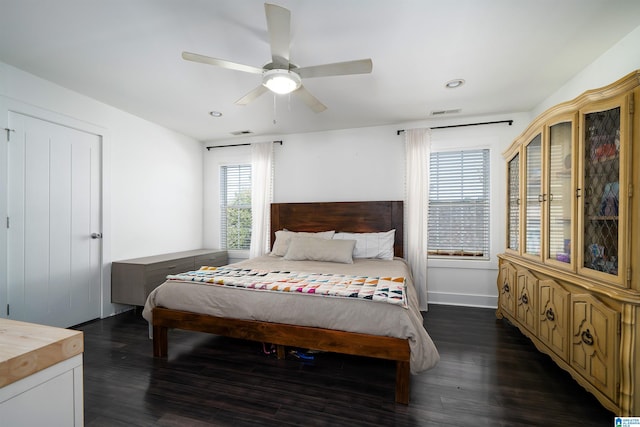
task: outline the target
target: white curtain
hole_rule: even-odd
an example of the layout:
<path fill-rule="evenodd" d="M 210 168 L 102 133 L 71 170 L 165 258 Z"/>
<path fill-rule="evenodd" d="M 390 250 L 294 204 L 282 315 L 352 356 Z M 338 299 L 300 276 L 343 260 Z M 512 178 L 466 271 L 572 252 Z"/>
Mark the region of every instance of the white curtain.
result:
<path fill-rule="evenodd" d="M 431 139 L 431 133 L 430 129 L 421 128 L 405 130 L 406 173 L 405 182 L 406 189 L 405 193 L 405 228 L 407 236 L 407 251 L 406 258 L 411 268 L 414 282 L 419 297 L 420 310 L 424 311 L 428 310 L 427 299 L 427 225 L 429 177 L 429 162 Z"/>
<path fill-rule="evenodd" d="M 263 255 L 269 251 L 270 207 L 272 199 L 273 152 L 273 142 L 266 142 L 264 143 L 251 143 L 251 196 L 252 218 L 252 229 L 249 256 L 252 258 Z"/>

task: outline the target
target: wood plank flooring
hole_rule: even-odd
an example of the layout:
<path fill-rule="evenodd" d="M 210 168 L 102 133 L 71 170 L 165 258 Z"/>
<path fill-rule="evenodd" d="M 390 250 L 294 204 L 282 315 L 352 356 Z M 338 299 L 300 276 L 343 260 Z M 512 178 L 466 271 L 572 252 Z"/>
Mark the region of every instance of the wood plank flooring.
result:
<path fill-rule="evenodd" d="M 154 359 L 146 321 L 135 311 L 77 326 L 85 333 L 84 382 L 85 426 L 260 426 L 264 425 L 353 426 L 612 426 L 614 416 L 546 356 L 538 352 L 530 341 L 506 321 L 495 319 L 494 310 L 475 308 L 431 305 L 425 316 L 425 326 L 439 349 L 441 360 L 436 368 L 411 378 L 411 403 L 407 406 L 394 403 L 395 368 L 391 362 L 326 353 L 318 354 L 313 362 L 305 362 L 291 357 L 284 361 L 263 354 L 262 344 L 191 332 L 169 331 L 169 359 Z"/>

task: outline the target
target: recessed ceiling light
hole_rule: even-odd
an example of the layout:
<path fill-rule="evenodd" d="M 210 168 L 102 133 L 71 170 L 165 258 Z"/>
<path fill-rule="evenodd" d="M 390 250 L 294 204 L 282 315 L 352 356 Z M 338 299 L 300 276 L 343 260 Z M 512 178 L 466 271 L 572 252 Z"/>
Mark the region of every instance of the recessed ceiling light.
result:
<path fill-rule="evenodd" d="M 209 114 L 213 117 L 221 117 L 222 115 L 222 113 L 218 111 L 210 111 Z"/>
<path fill-rule="evenodd" d="M 455 80 L 448 81 L 445 85 L 445 87 L 450 89 L 457 88 L 461 86 L 465 83 L 465 80 L 463 79 L 453 79 Z"/>

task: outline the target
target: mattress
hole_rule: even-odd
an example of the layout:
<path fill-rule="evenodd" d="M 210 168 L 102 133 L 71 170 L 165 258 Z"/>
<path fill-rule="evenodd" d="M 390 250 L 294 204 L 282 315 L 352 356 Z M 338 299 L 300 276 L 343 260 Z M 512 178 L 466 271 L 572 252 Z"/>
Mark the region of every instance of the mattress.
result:
<path fill-rule="evenodd" d="M 311 261 L 289 261 L 279 257 L 267 255 L 229 265 L 237 267 L 269 271 L 285 271 L 373 276 L 385 276 L 406 277 L 407 309 L 401 306 L 363 299 L 325 297 L 305 294 L 270 292 L 182 281 L 167 281 L 152 291 L 148 297 L 143 312 L 143 317 L 151 323 L 153 308 L 160 307 L 228 318 L 297 325 L 408 339 L 411 354 L 410 361 L 411 372 L 415 374 L 426 371 L 436 365 L 439 359 L 438 351 L 423 325 L 423 319 L 419 310 L 417 294 L 412 281 L 410 270 L 404 259 L 398 258 L 391 260 L 367 259 L 354 259 L 352 264 Z"/>

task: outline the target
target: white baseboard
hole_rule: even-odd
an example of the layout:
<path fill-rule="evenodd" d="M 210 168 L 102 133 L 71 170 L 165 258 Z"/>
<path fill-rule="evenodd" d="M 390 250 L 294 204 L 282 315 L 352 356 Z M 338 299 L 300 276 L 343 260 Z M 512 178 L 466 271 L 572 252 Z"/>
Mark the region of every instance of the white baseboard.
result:
<path fill-rule="evenodd" d="M 459 294 L 439 292 L 428 292 L 428 304 L 452 305 L 461 306 L 466 306 L 488 308 L 497 308 L 498 299 L 497 296 L 486 295 Z"/>

